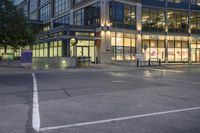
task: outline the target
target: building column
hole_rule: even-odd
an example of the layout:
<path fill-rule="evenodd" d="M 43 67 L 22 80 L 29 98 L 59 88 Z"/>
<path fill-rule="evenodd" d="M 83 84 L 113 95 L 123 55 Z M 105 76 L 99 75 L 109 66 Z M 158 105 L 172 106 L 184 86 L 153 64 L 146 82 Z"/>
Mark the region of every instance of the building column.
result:
<path fill-rule="evenodd" d="M 100 63 L 111 63 L 111 35 L 110 29 L 109 12 L 109 1 L 107 0 L 101 0 L 101 30 L 100 28 L 101 33 L 102 41 L 101 39 L 100 54 Z"/>
<path fill-rule="evenodd" d="M 62 56 L 65 57 L 70 57 L 70 39 L 66 39 L 62 40 Z"/>
<path fill-rule="evenodd" d="M 141 18 L 142 16 L 142 5 L 139 3 L 137 3 L 136 10 L 136 29 L 137 33 L 136 42 L 136 54 L 141 54 L 142 52 L 142 24 L 141 26 L 142 22 Z"/>

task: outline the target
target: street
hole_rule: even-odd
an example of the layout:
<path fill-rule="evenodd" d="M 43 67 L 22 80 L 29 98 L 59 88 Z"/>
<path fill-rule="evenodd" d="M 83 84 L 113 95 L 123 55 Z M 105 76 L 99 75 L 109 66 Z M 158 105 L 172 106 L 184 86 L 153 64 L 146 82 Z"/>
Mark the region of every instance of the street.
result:
<path fill-rule="evenodd" d="M 11 69 L 0 68 L 0 133 L 87 133 L 200 133 L 200 65 L 171 65 L 164 67 L 141 68 L 116 66 L 105 68 L 87 68 L 60 70 L 56 69 L 50 70 L 37 70 Z"/>

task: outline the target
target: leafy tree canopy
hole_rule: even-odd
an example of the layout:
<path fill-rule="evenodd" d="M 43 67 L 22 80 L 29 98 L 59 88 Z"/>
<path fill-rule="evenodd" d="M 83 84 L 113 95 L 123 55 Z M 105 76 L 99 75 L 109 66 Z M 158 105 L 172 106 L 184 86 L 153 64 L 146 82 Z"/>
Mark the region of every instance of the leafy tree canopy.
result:
<path fill-rule="evenodd" d="M 13 1 L 9 0 L 0 0 L 0 45 L 7 46 L 5 45 L 9 45 L 11 46 L 15 49 L 19 47 L 19 46 L 24 47 L 24 46 L 32 44 L 34 40 L 34 35 L 32 30 L 31 27 L 27 21 L 27 19 L 23 12 L 24 11 L 13 4 Z"/>

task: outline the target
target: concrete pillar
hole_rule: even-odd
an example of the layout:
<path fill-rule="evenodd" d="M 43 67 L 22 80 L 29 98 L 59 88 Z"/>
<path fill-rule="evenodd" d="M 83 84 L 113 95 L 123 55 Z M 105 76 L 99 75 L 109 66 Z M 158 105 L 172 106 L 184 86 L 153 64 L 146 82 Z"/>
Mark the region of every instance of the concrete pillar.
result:
<path fill-rule="evenodd" d="M 62 40 L 62 56 L 65 57 L 70 57 L 70 39 L 66 39 Z"/>
<path fill-rule="evenodd" d="M 110 29 L 109 12 L 109 1 L 107 0 L 101 0 L 101 37 L 102 37 L 100 49 L 100 62 L 103 63 L 111 63 L 111 34 Z"/>
<path fill-rule="evenodd" d="M 141 37 L 142 33 L 142 21 L 141 23 L 142 19 L 141 21 L 142 15 L 142 5 L 139 3 L 137 3 L 136 10 L 136 29 L 137 33 L 136 40 L 136 52 L 137 54 L 141 54 L 142 52 L 142 35 Z"/>

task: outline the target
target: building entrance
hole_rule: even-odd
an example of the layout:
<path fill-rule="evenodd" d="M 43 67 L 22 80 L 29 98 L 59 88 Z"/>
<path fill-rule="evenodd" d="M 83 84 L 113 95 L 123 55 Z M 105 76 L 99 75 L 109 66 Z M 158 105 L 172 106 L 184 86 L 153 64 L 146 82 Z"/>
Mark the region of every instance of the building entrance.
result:
<path fill-rule="evenodd" d="M 90 57 L 92 62 L 95 62 L 96 55 L 95 48 L 95 41 L 81 40 L 79 40 L 76 47 L 76 56 L 79 57 L 83 56 L 88 57 Z M 74 50 L 72 44 L 70 48 L 70 51 L 72 56 L 74 52 L 72 51 Z"/>
<path fill-rule="evenodd" d="M 89 51 L 89 47 L 85 46 L 80 47 L 82 46 L 77 46 L 77 57 L 83 56 L 90 57 Z"/>

